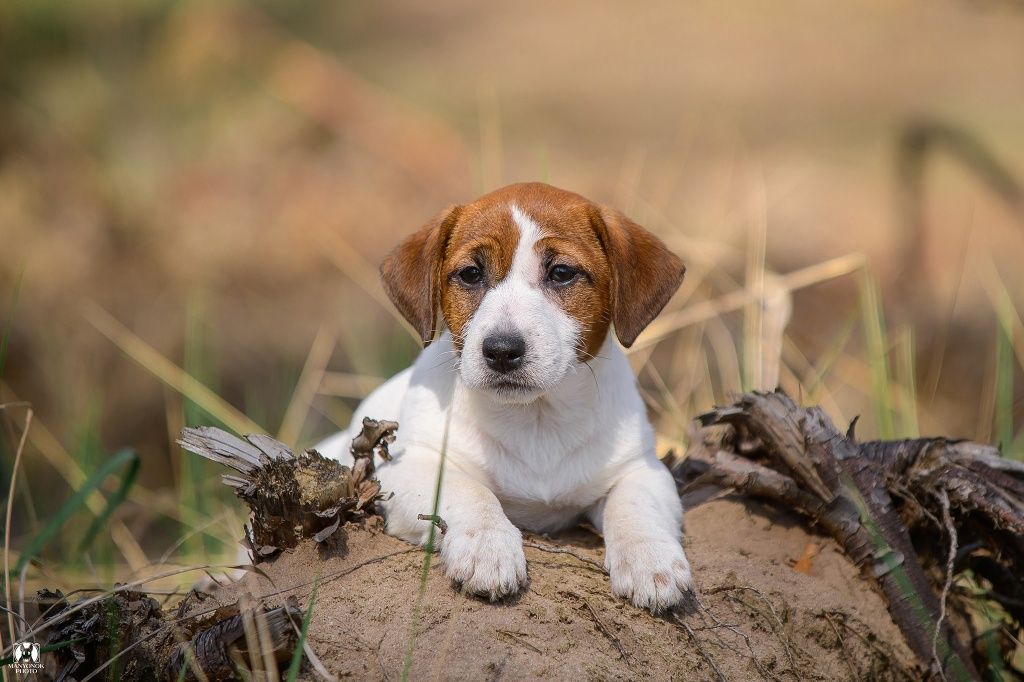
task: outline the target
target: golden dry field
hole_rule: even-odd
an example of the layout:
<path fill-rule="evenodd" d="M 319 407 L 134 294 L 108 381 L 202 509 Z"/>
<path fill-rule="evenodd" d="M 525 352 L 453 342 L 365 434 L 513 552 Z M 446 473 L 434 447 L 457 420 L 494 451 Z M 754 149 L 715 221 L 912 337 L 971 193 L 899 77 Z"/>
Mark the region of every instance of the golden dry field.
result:
<path fill-rule="evenodd" d="M 377 282 L 376 266 L 386 252 L 440 209 L 513 181 L 542 180 L 615 206 L 662 237 L 688 264 L 682 290 L 629 353 L 665 449 L 685 450 L 693 417 L 744 389 L 781 387 L 805 404 L 820 404 L 841 427 L 858 415 L 861 438 L 942 435 L 1001 444 L 1004 457 L 1024 458 L 1024 7 L 1013 1 L 716 2 L 438 2 L 130 1 L 9 0 L 0 5 L 0 454 L 8 507 L 8 570 L 24 569 L 24 588 L 106 586 L 187 566 L 231 562 L 245 511 L 220 485 L 218 468 L 183 454 L 173 441 L 185 425 L 210 424 L 277 435 L 286 443 L 307 447 L 347 422 L 360 397 L 415 358 L 418 346 Z M 169 575 L 152 585 L 170 591 L 196 580 L 196 573 Z"/>

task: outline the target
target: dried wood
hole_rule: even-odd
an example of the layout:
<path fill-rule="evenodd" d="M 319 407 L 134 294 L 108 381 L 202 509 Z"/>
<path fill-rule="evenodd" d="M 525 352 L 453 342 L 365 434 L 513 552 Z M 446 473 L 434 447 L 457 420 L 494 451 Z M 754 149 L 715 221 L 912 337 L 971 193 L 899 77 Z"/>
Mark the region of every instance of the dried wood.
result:
<path fill-rule="evenodd" d="M 205 598 L 195 590 L 180 603 L 175 614 L 166 614 L 157 602 L 142 592 L 121 589 L 100 600 L 69 603 L 60 592 L 41 591 L 39 601 L 53 620 L 48 643 L 73 643 L 56 651 L 59 681 L 104 673 L 114 680 L 224 680 L 237 678 L 250 661 L 265 668 L 283 664 L 292 657 L 303 612 L 294 597 L 278 608 L 259 606 L 242 608 L 236 603 L 217 608 L 201 619 L 186 616 L 190 601 Z M 374 504 L 380 495 L 380 483 L 373 477 L 375 455 L 387 460 L 397 423 L 364 420 L 364 428 L 351 447 L 356 466 L 349 468 L 310 449 L 295 456 L 287 446 L 263 434 L 239 438 L 213 427 L 187 428 L 179 441 L 184 449 L 222 464 L 237 473 L 223 475 L 224 482 L 253 510 L 246 533 L 257 562 L 295 545 L 306 537 L 323 544 L 337 535 L 343 523 L 365 519 L 374 513 Z M 258 623 L 259 638 L 246 637 L 246 624 Z M 248 651 L 255 641 L 260 651 Z"/>
<path fill-rule="evenodd" d="M 184 449 L 217 462 L 234 470 L 238 474 L 226 474 L 221 478 L 252 510 L 250 522 L 246 529 L 246 541 L 257 563 L 295 546 L 304 538 L 312 538 L 319 543 L 328 542 L 345 522 L 364 519 L 374 512 L 373 504 L 381 495 L 380 485 L 374 477 L 374 456 L 389 459 L 388 446 L 394 439 L 398 423 L 365 419 L 362 430 L 353 441 L 351 451 L 355 461 L 351 468 L 309 449 L 295 456 L 287 446 L 265 435 L 248 435 L 243 440 L 214 427 L 185 428 L 179 443 Z"/>
<path fill-rule="evenodd" d="M 800 408 L 782 391 L 743 394 L 732 404 L 700 416 L 701 438 L 679 470 L 688 472 L 687 491 L 711 484 L 775 502 L 808 516 L 821 530 L 834 537 L 851 559 L 876 581 L 888 600 L 890 612 L 912 649 L 934 673 L 948 679 L 977 679 L 976 662 L 985 664 L 984 657 L 971 658 L 971 651 L 950 627 L 941 599 L 945 598 L 955 570 L 971 568 L 993 586 L 988 598 L 998 603 L 1021 625 L 1024 589 L 1018 576 L 1024 575 L 1024 465 L 1001 458 L 995 448 L 976 443 L 939 438 L 857 443 L 852 428 L 843 436 L 820 408 Z M 950 562 L 948 555 L 957 538 L 974 540 Z"/>

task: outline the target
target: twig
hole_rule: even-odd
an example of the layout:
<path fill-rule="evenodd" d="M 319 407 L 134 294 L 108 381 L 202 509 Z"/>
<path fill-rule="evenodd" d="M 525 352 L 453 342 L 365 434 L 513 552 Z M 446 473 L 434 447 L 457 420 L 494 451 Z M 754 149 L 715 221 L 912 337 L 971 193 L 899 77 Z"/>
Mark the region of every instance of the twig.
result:
<path fill-rule="evenodd" d="M 566 593 L 582 602 L 589 612 L 595 623 L 604 636 L 611 641 L 618 651 L 621 657 L 628 667 L 633 670 L 632 663 L 622 643 L 607 627 L 601 620 L 597 613 L 590 603 L 581 595 L 574 592 L 568 592 Z"/>
<path fill-rule="evenodd" d="M 844 631 L 851 633 L 867 648 L 875 653 L 879 660 L 892 661 L 892 652 L 883 647 L 870 627 L 857 620 L 870 633 L 866 636 L 848 622 L 850 615 L 841 611 L 833 610 L 823 610 L 818 615 L 833 623 L 833 618 L 838 619 Z M 892 667 L 893 672 L 898 673 L 901 678 L 910 682 L 922 678 L 920 674 L 913 674 L 903 667 Z"/>
<path fill-rule="evenodd" d="M 849 656 L 847 655 L 845 641 L 837 626 L 828 613 L 823 611 L 822 615 L 830 626 L 838 639 L 843 654 L 842 659 L 847 665 L 852 675 L 852 679 L 856 679 L 860 677 L 858 670 L 854 668 Z"/>
<path fill-rule="evenodd" d="M 499 635 L 517 644 L 519 644 L 529 649 L 538 654 L 544 654 L 541 650 L 523 639 L 519 634 L 509 630 L 498 629 L 494 631 Z"/>
<path fill-rule="evenodd" d="M 791 667 L 795 670 L 797 666 L 795 662 L 788 635 L 785 631 L 784 625 L 771 602 L 762 592 L 753 586 L 745 585 L 730 585 L 720 587 L 715 590 L 716 592 L 727 591 L 748 591 L 754 593 L 767 607 L 778 628 L 772 628 L 778 634 Z M 755 608 L 739 599 L 735 599 L 741 604 L 749 608 Z"/>
<path fill-rule="evenodd" d="M 523 546 L 549 553 L 556 554 L 563 554 L 571 556 L 575 558 L 581 562 L 589 565 L 602 573 L 606 573 L 604 566 L 593 560 L 585 557 L 569 549 L 547 546 L 536 543 L 524 541 Z"/>
<path fill-rule="evenodd" d="M 749 636 L 736 626 L 724 623 L 707 607 L 698 599 L 697 605 L 702 616 L 707 616 L 714 623 L 721 628 L 727 630 L 740 638 L 745 644 L 750 654 L 744 654 L 736 648 L 726 643 L 725 640 L 715 633 L 724 647 L 732 651 L 738 655 L 748 658 L 753 664 L 758 673 L 764 678 L 779 679 L 776 675 L 766 671 L 758 659 Z"/>
<path fill-rule="evenodd" d="M 957 552 L 958 542 L 958 535 L 951 518 L 949 497 L 944 490 L 939 489 L 936 494 L 940 504 L 943 518 L 943 524 L 949 536 L 949 551 L 945 571 L 945 579 L 940 599 L 940 612 L 935 627 L 932 639 L 932 658 L 935 663 L 939 676 L 946 681 L 946 677 L 941 660 L 938 655 L 938 639 L 941 632 L 941 628 L 946 616 L 947 599 L 952 585 L 954 574 L 954 563 Z"/>
<path fill-rule="evenodd" d="M 702 643 L 696 635 L 692 628 L 677 613 L 673 613 L 673 617 L 689 636 L 691 640 L 697 647 L 698 651 L 714 672 L 717 678 L 721 682 L 726 682 L 727 678 L 718 666 L 711 655 L 705 650 Z"/>
<path fill-rule="evenodd" d="M 421 520 L 428 521 L 435 525 L 443 536 L 448 531 L 448 525 L 441 516 L 430 514 L 418 514 L 416 519 Z"/>

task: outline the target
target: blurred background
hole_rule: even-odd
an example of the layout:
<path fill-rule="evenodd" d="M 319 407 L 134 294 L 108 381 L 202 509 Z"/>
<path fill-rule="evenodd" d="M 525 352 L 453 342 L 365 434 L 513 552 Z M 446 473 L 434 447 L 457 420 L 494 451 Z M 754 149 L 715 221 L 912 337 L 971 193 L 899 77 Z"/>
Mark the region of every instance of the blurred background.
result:
<path fill-rule="evenodd" d="M 304 447 L 346 423 L 360 396 L 416 357 L 417 344 L 385 300 L 375 266 L 392 246 L 442 208 L 510 182 L 540 179 L 615 206 L 663 237 L 689 264 L 684 288 L 630 354 L 666 449 L 684 450 L 691 417 L 745 388 L 781 386 L 805 403 L 821 403 L 841 427 L 859 414 L 861 438 L 942 435 L 1001 443 L 1007 456 L 1024 457 L 1024 5 L 999 1 L 811 2 L 558 2 L 240 2 L 10 0 L 0 5 L 0 399 L 0 451 L 5 495 L 18 452 L 22 453 L 13 498 L 12 563 L 41 584 L 107 583 L 153 573 L 163 566 L 232 559 L 244 514 L 219 483 L 219 473 L 173 445 L 181 426 L 205 423 L 267 432 Z M 21 449 L 27 410 L 33 417 Z"/>

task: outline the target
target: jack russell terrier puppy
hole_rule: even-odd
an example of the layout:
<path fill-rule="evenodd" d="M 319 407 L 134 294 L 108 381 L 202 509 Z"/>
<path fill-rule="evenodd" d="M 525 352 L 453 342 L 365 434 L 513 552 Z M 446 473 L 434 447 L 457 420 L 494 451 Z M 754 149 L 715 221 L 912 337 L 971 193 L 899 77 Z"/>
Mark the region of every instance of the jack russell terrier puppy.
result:
<path fill-rule="evenodd" d="M 373 392 L 356 410 L 350 429 L 329 438 L 315 448 L 325 455 L 347 461 L 349 444 L 366 416 L 400 423 L 393 459 L 376 470 L 384 490 L 395 494 L 383 504 L 387 532 L 412 543 L 426 543 L 430 523 L 417 517 L 431 512 L 440 476 L 439 516 L 448 524 L 438 549 L 447 575 L 468 592 L 496 599 L 519 592 L 528 580 L 520 528 L 546 534 L 588 519 L 605 537 L 607 568 L 614 593 L 656 613 L 678 605 L 692 589 L 691 570 L 681 544 L 682 506 L 672 476 L 656 455 L 654 435 L 629 364 L 618 343 L 628 348 L 671 298 L 683 279 L 685 265 L 656 237 L 621 214 L 570 192 L 539 183 L 510 185 L 465 205 L 450 207 L 404 241 L 384 261 L 380 271 L 389 297 L 427 346 L 415 363 Z"/>

